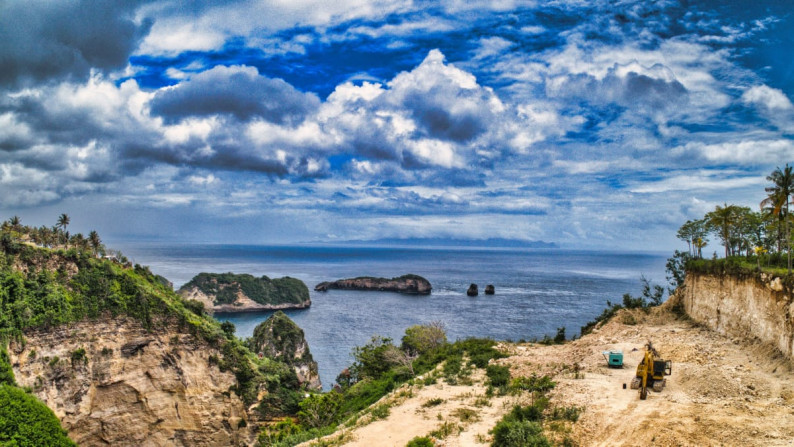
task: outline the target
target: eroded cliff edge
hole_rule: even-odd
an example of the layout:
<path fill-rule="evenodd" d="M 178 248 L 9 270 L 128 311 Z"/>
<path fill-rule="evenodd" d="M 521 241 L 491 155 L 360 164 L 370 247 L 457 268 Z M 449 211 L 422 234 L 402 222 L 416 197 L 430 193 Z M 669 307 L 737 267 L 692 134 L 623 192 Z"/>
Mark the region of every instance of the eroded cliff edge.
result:
<path fill-rule="evenodd" d="M 82 445 L 252 445 L 263 423 L 294 414 L 307 387 L 292 366 L 270 356 L 253 354 L 235 334 L 234 324 L 222 323 L 208 316 L 202 302 L 183 300 L 146 267 L 103 257 L 78 247 L 52 248 L 21 241 L 18 232 L 6 233 L 0 228 L 0 347 L 7 349 L 15 383 L 26 388 L 53 410 L 71 439 Z"/>
<path fill-rule="evenodd" d="M 741 339 L 755 339 L 775 347 L 790 359 L 794 359 L 794 303 L 792 299 L 792 289 L 779 277 L 764 273 L 738 274 L 701 273 L 688 271 L 683 292 L 683 305 L 686 312 L 692 319 L 719 333 Z"/>
<path fill-rule="evenodd" d="M 238 395 L 229 389 L 237 385 L 234 374 L 230 371 L 222 372 L 217 363 L 210 360 L 221 355 L 218 348 L 195 336 L 180 332 L 176 326 L 167 325 L 156 331 L 147 330 L 137 321 L 128 318 L 119 317 L 79 322 L 63 327 L 35 330 L 26 333 L 25 345 L 12 342 L 9 350 L 18 384 L 32 388 L 34 394 L 53 410 L 72 439 L 80 445 L 248 445 L 256 435 L 248 427 L 249 417 L 246 406 Z"/>

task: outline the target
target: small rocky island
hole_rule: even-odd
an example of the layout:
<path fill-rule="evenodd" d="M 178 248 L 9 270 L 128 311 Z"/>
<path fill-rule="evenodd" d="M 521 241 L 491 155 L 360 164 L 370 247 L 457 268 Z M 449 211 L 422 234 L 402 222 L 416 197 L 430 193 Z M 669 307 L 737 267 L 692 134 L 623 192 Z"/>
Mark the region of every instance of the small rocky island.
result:
<path fill-rule="evenodd" d="M 203 303 L 208 311 L 217 313 L 232 312 L 249 312 L 253 311 L 308 308 L 311 304 L 308 287 L 300 280 L 288 277 L 270 279 L 266 276 L 257 278 L 249 274 L 220 273 L 200 273 L 179 289 L 178 293 L 187 300 L 196 300 Z"/>
<path fill-rule="evenodd" d="M 330 289 L 341 289 L 371 291 L 386 291 L 410 294 L 415 294 L 426 295 L 431 293 L 432 287 L 428 280 L 420 276 L 412 274 L 409 274 L 389 279 L 385 278 L 365 277 L 361 277 L 346 279 L 342 279 L 331 282 L 323 282 L 316 285 L 315 291 L 326 291 Z"/>
<path fill-rule="evenodd" d="M 322 388 L 318 371 L 318 365 L 311 355 L 308 344 L 304 336 L 304 331 L 285 314 L 279 310 L 254 329 L 253 336 L 247 340 L 247 346 L 261 357 L 273 358 L 293 367 L 300 385 L 313 390 L 321 390 Z"/>

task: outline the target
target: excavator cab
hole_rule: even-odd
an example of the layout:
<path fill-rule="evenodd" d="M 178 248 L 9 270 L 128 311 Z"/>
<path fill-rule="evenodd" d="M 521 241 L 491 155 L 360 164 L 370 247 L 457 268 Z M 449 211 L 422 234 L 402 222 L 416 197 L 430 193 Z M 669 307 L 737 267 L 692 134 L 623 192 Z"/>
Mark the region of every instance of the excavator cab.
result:
<path fill-rule="evenodd" d="M 663 379 L 663 376 L 667 375 L 671 375 L 672 363 L 670 360 L 653 360 L 653 378 L 656 380 Z"/>

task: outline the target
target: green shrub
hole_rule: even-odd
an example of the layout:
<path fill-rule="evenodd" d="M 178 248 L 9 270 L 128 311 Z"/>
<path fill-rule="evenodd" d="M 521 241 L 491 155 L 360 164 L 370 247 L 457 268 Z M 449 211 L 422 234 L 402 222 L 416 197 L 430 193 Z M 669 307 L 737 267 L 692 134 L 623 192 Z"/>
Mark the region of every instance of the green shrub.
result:
<path fill-rule="evenodd" d="M 455 378 L 461 372 L 462 364 L 462 356 L 458 355 L 454 355 L 449 357 L 448 357 L 446 361 L 443 366 L 443 376 L 447 379 Z"/>
<path fill-rule="evenodd" d="M 511 388 L 513 389 L 532 392 L 545 392 L 553 389 L 556 385 L 556 383 L 552 381 L 550 377 L 545 375 L 540 377 L 534 374 L 529 377 L 524 376 L 515 378 L 511 383 Z"/>
<path fill-rule="evenodd" d="M 581 413 L 583 412 L 583 407 L 571 406 L 569 407 L 554 407 L 551 412 L 550 416 L 552 419 L 567 420 L 571 422 L 577 422 Z"/>
<path fill-rule="evenodd" d="M 71 362 L 73 366 L 80 363 L 87 364 L 88 360 L 85 349 L 81 347 L 82 348 L 78 348 L 71 352 L 70 356 L 71 358 Z"/>
<path fill-rule="evenodd" d="M 27 447 L 52 446 L 56 447 L 65 446 L 77 446 L 67 436 L 53 412 L 37 399 L 18 388 L 7 385 L 0 385 L 0 445 Z"/>
<path fill-rule="evenodd" d="M 538 398 L 530 406 L 524 406 L 516 405 L 507 416 L 507 419 L 521 421 L 526 421 L 539 422 L 543 420 L 544 411 L 548 406 L 548 398 Z"/>
<path fill-rule="evenodd" d="M 435 445 L 431 438 L 425 437 L 415 437 L 409 441 L 406 445 L 406 447 L 434 447 Z"/>
<path fill-rule="evenodd" d="M 461 422 L 468 423 L 475 422 L 479 420 L 479 416 L 475 410 L 468 408 L 458 408 L 451 414 L 458 418 Z"/>
<path fill-rule="evenodd" d="M 369 343 L 360 347 L 355 347 L 353 351 L 354 363 L 349 369 L 355 381 L 366 379 L 378 379 L 397 365 L 388 355 L 395 347 L 390 338 L 376 336 L 371 339 Z"/>
<path fill-rule="evenodd" d="M 390 415 L 390 409 L 388 404 L 381 404 L 373 407 L 370 412 L 374 420 L 385 419 Z"/>
<path fill-rule="evenodd" d="M 486 369 L 486 375 L 489 380 L 489 385 L 499 388 L 505 386 L 509 383 L 510 379 L 510 372 L 509 367 L 505 366 L 497 365 L 489 365 Z"/>
<path fill-rule="evenodd" d="M 459 433 L 462 431 L 461 427 L 457 424 L 450 422 L 443 422 L 437 429 L 432 431 L 429 436 L 439 439 L 443 439 L 453 434 Z"/>
<path fill-rule="evenodd" d="M 221 323 L 221 330 L 225 333 L 227 337 L 233 337 L 235 334 L 236 329 L 234 324 L 228 321 L 225 321 Z"/>
<path fill-rule="evenodd" d="M 185 308 L 191 312 L 199 316 L 206 315 L 206 311 L 204 303 L 200 301 L 193 299 L 185 300 L 184 303 Z"/>
<path fill-rule="evenodd" d="M 423 407 L 427 408 L 437 406 L 445 402 L 445 400 L 441 398 L 431 398 L 422 404 L 422 408 Z"/>
<path fill-rule="evenodd" d="M 551 443 L 548 440 L 542 433 L 542 427 L 536 422 L 524 420 L 502 420 L 492 429 L 493 441 L 491 445 L 494 447 L 550 447 Z"/>
<path fill-rule="evenodd" d="M 333 392 L 322 394 L 315 394 L 311 395 L 300 402 L 300 410 L 298 413 L 301 423 L 312 428 L 319 428 L 331 425 L 336 422 L 341 409 L 342 399 L 341 393 Z"/>
<path fill-rule="evenodd" d="M 412 326 L 405 330 L 405 335 L 402 339 L 402 349 L 418 354 L 422 354 L 436 350 L 447 343 L 446 331 L 442 322 L 435 321 L 428 324 Z"/>
<path fill-rule="evenodd" d="M 13 371 L 8 354 L 4 346 L 0 346 L 0 385 L 9 385 L 13 386 L 16 385 L 15 379 Z"/>

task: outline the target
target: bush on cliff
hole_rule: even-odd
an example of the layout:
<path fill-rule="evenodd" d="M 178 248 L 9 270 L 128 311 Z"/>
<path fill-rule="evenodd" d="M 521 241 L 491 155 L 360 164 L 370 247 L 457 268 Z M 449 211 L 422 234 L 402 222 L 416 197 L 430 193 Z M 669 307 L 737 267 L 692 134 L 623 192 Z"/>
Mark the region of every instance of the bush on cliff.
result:
<path fill-rule="evenodd" d="M 0 385 L 8 385 L 15 386 L 16 384 L 12 368 L 10 364 L 9 356 L 4 346 L 0 345 Z"/>
<path fill-rule="evenodd" d="M 402 339 L 402 343 L 401 347 L 404 351 L 415 353 L 419 355 L 436 350 L 447 343 L 446 331 L 443 323 L 439 321 L 435 321 L 422 325 L 414 325 L 405 330 L 405 335 Z"/>
<path fill-rule="evenodd" d="M 40 401 L 19 388 L 7 385 L 0 385 L 0 445 L 7 446 L 31 447 L 48 446 L 58 447 L 63 446 L 76 446 L 76 444 L 68 438 L 59 421 L 52 411 Z"/>

